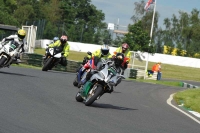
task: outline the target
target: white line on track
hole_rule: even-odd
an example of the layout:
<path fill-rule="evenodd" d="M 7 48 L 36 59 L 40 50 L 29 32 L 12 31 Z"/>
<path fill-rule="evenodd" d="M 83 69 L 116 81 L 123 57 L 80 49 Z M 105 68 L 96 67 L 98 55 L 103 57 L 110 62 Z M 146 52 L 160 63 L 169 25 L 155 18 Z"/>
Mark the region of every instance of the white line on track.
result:
<path fill-rule="evenodd" d="M 176 93 L 172 94 L 171 94 L 169 98 L 167 100 L 167 104 L 168 104 L 174 108 L 187 116 L 199 124 L 200 124 L 200 121 L 195 118 L 189 114 L 178 108 L 171 103 L 171 102 L 173 98 L 173 95 Z"/>

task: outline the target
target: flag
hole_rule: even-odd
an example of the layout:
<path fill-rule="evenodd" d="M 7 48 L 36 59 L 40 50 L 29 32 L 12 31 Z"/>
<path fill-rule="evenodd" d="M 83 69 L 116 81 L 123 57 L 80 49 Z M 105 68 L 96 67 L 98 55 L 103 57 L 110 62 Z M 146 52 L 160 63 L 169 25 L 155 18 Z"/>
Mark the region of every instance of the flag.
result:
<path fill-rule="evenodd" d="M 152 3 L 153 5 L 155 1 L 156 0 L 148 0 L 148 1 L 145 6 L 144 9 L 147 11 Z"/>

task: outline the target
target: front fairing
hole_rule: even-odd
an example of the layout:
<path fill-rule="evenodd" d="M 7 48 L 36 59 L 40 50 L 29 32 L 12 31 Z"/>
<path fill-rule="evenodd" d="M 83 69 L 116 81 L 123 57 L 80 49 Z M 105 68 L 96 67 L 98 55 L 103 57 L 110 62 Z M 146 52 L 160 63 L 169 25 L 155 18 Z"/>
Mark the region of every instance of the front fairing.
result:
<path fill-rule="evenodd" d="M 62 54 L 60 52 L 56 51 L 56 48 L 49 48 L 49 54 L 53 57 L 57 58 L 61 58 Z"/>
<path fill-rule="evenodd" d="M 61 53 L 57 53 L 59 54 L 55 54 L 54 57 L 57 58 L 61 58 L 62 54 L 61 56 Z"/>
<path fill-rule="evenodd" d="M 101 71 L 99 71 L 93 75 L 90 79 L 92 82 L 94 79 L 98 81 L 99 80 L 103 81 L 107 83 L 111 77 L 115 75 L 115 74 L 111 72 L 108 65 L 106 63 L 104 67 Z"/>
<path fill-rule="evenodd" d="M 15 45 L 14 41 L 11 41 L 9 42 L 3 46 L 1 50 L 0 49 L 0 53 L 4 53 L 3 52 L 8 56 L 12 56 L 10 57 L 14 56 L 17 51 L 17 46 L 19 45 Z"/>

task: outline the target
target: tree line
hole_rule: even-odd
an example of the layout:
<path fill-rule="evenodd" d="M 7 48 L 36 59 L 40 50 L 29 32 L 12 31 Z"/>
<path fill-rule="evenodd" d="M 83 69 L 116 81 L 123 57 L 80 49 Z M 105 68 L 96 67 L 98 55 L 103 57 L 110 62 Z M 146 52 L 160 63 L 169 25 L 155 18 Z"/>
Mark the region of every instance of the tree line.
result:
<path fill-rule="evenodd" d="M 0 24 L 13 25 L 19 27 L 23 25 L 35 25 L 38 27 L 37 34 L 37 39 L 51 39 L 55 36 L 60 36 L 64 34 L 68 35 L 70 41 L 87 43 L 96 44 L 113 44 L 118 46 L 122 44 L 120 43 L 126 42 L 130 45 L 130 49 L 136 51 L 138 50 L 153 53 L 163 53 L 163 51 L 168 51 L 164 54 L 171 54 L 176 47 L 176 55 L 200 58 L 200 45 L 199 38 L 200 25 L 199 10 L 193 9 L 190 13 L 179 11 L 179 15 L 177 16 L 173 14 L 171 18 L 165 18 L 163 24 L 164 28 L 158 27 L 159 12 L 158 11 L 155 13 L 155 17 L 153 30 L 153 34 L 151 44 L 149 34 L 150 34 L 153 11 L 152 9 L 147 12 L 144 9 L 146 1 L 142 0 L 138 0 L 138 2 L 133 3 L 134 8 L 133 15 L 130 19 L 134 22 L 128 25 L 128 34 L 121 36 L 117 36 L 114 38 L 112 38 L 113 31 L 107 30 L 107 23 L 103 22 L 105 19 L 105 15 L 102 10 L 98 10 L 91 2 L 91 0 L 0 0 Z M 0 31 L 0 34 L 5 35 L 9 34 L 5 31 Z M 185 54 L 181 54 L 182 49 L 186 51 Z M 167 46 L 167 50 L 164 50 L 164 46 Z"/>
<path fill-rule="evenodd" d="M 200 12 L 198 9 L 194 8 L 190 13 L 182 11 L 181 12 L 180 10 L 178 15 L 173 14 L 171 18 L 165 18 L 163 24 L 164 28 L 158 27 L 159 12 L 157 11 L 156 10 L 155 17 L 155 18 L 153 30 L 153 35 L 152 39 L 153 41 L 151 45 L 154 46 L 154 50 L 158 53 L 163 53 L 165 50 L 165 54 L 175 54 L 172 52 L 176 51 L 176 55 L 183 56 L 200 58 L 200 33 L 199 35 L 200 27 L 200 18 L 199 14 Z M 135 13 L 132 17 L 131 19 L 135 22 L 142 21 L 143 30 L 147 31 L 147 33 L 150 33 L 150 29 L 153 12 L 152 8 L 151 10 L 147 12 L 144 10 L 145 2 L 144 0 L 140 0 L 140 1 L 134 3 L 135 7 L 134 9 Z"/>

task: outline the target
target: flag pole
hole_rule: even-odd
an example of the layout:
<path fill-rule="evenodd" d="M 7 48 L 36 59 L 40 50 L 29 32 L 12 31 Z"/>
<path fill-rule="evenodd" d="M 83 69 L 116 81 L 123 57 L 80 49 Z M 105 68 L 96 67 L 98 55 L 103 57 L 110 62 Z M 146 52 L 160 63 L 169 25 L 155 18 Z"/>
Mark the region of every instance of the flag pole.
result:
<path fill-rule="evenodd" d="M 156 7 L 156 0 L 155 0 L 154 4 L 154 8 L 152 20 L 151 29 L 150 34 L 150 38 L 149 47 L 151 45 L 152 37 L 153 30 L 154 20 Z M 148 65 L 149 57 L 149 53 L 148 51 L 147 55 L 148 53 L 147 58 L 145 70 L 145 74 L 144 78 L 145 80 L 147 75 L 146 74 Z"/>

